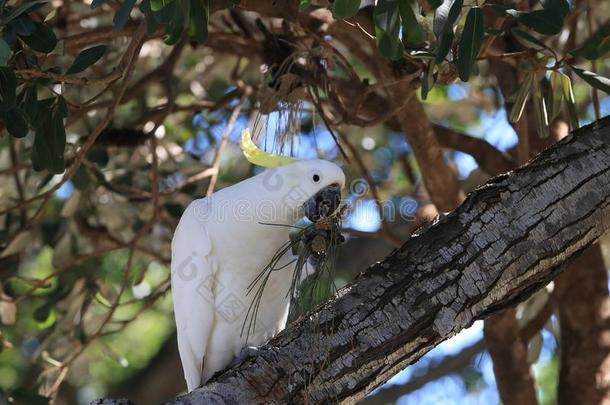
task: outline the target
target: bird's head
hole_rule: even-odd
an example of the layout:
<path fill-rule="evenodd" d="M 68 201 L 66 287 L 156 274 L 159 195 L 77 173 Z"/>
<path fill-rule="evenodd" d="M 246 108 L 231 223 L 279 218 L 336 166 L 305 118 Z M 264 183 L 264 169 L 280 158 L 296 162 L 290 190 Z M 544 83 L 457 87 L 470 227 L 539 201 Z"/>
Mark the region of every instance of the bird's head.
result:
<path fill-rule="evenodd" d="M 341 199 L 341 191 L 345 184 L 345 176 L 341 168 L 332 162 L 320 159 L 302 160 L 270 154 L 261 150 L 252 142 L 249 131 L 244 130 L 240 145 L 247 159 L 254 164 L 269 168 L 266 172 L 260 175 L 263 187 L 267 191 L 271 191 L 281 199 L 282 204 L 304 215 L 313 222 L 333 214 L 339 206 Z"/>

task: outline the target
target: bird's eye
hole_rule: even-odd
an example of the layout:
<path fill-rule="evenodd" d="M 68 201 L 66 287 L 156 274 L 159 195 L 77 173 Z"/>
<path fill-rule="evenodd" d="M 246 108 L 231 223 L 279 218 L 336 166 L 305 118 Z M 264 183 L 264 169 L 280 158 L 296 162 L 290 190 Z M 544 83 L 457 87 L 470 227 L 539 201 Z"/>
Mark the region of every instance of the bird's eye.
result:
<path fill-rule="evenodd" d="M 314 183 L 318 183 L 320 180 L 320 176 L 318 174 L 314 174 L 312 177 L 312 179 Z"/>

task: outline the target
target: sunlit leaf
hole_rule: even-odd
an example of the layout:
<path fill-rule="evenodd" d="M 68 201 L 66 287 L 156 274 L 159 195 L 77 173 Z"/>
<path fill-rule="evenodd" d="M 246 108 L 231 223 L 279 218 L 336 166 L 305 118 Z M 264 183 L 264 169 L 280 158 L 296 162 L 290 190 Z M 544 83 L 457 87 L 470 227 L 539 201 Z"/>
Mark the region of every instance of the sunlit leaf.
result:
<path fill-rule="evenodd" d="M 544 138 L 548 137 L 548 127 L 549 123 L 548 116 L 546 108 L 545 100 L 542 93 L 539 81 L 535 79 L 532 97 L 534 112 L 534 116 L 536 125 L 536 129 L 539 137 Z"/>
<path fill-rule="evenodd" d="M 568 116 L 570 121 L 570 125 L 572 130 L 578 129 L 580 127 L 579 123 L 578 116 L 575 104 L 575 97 L 574 97 L 572 84 L 570 78 L 565 74 L 561 72 L 557 72 L 561 79 L 563 93 L 563 97 L 566 103 L 568 110 Z"/>
<path fill-rule="evenodd" d="M 150 3 L 152 11 L 156 12 L 167 6 L 169 4 L 173 2 L 173 0 L 150 0 Z"/>
<path fill-rule="evenodd" d="M 299 5 L 299 11 L 303 11 L 307 9 L 311 5 L 312 1 L 313 0 L 300 0 Z"/>
<path fill-rule="evenodd" d="M 574 66 L 569 67 L 582 79 L 590 85 L 595 88 L 603 91 L 610 94 L 610 79 L 597 74 Z"/>
<path fill-rule="evenodd" d="M 535 73 L 529 72 L 525 77 L 524 82 L 520 84 L 519 89 L 517 92 L 513 105 L 509 114 L 509 120 L 514 123 L 514 122 L 518 122 L 521 117 L 526 104 L 530 96 L 535 78 Z"/>
<path fill-rule="evenodd" d="M 560 112 L 561 106 L 564 96 L 562 80 L 560 72 L 556 71 L 552 71 L 550 75 L 549 107 L 549 121 L 551 122 L 558 116 Z"/>

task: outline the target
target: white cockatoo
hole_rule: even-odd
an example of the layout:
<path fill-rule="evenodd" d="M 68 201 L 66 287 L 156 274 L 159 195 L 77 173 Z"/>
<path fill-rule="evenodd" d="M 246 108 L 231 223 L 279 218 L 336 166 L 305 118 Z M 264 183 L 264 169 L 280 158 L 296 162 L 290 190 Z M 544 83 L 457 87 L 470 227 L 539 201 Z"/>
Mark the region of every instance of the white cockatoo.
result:
<path fill-rule="evenodd" d="M 227 367 L 245 347 L 260 346 L 284 328 L 287 319 L 290 299 L 289 293 L 295 265 L 291 251 L 286 253 L 276 271 L 270 272 L 257 311 L 254 329 L 245 334 L 243 330 L 252 298 L 247 292 L 250 285 L 289 238 L 290 226 L 304 215 L 313 220 L 332 214 L 339 205 L 341 191 L 345 183 L 344 173 L 336 164 L 323 160 L 302 160 L 272 155 L 256 148 L 247 130 L 242 133 L 240 145 L 246 157 L 251 163 L 269 168 L 262 173 L 216 192 L 209 197 L 193 201 L 185 210 L 179 222 L 172 241 L 171 280 L 179 352 L 189 392 L 204 383 L 215 373 Z"/>

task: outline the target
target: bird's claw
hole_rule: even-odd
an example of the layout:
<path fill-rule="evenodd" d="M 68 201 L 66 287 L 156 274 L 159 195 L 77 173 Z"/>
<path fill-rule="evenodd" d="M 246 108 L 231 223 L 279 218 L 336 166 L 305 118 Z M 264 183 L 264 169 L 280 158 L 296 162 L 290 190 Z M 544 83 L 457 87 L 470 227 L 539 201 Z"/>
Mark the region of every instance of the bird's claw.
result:
<path fill-rule="evenodd" d="M 240 352 L 234 359 L 231 363 L 229 367 L 230 368 L 231 368 L 245 361 L 247 358 L 255 356 L 259 353 L 259 349 L 257 347 L 253 346 L 244 346 L 240 351 Z"/>

